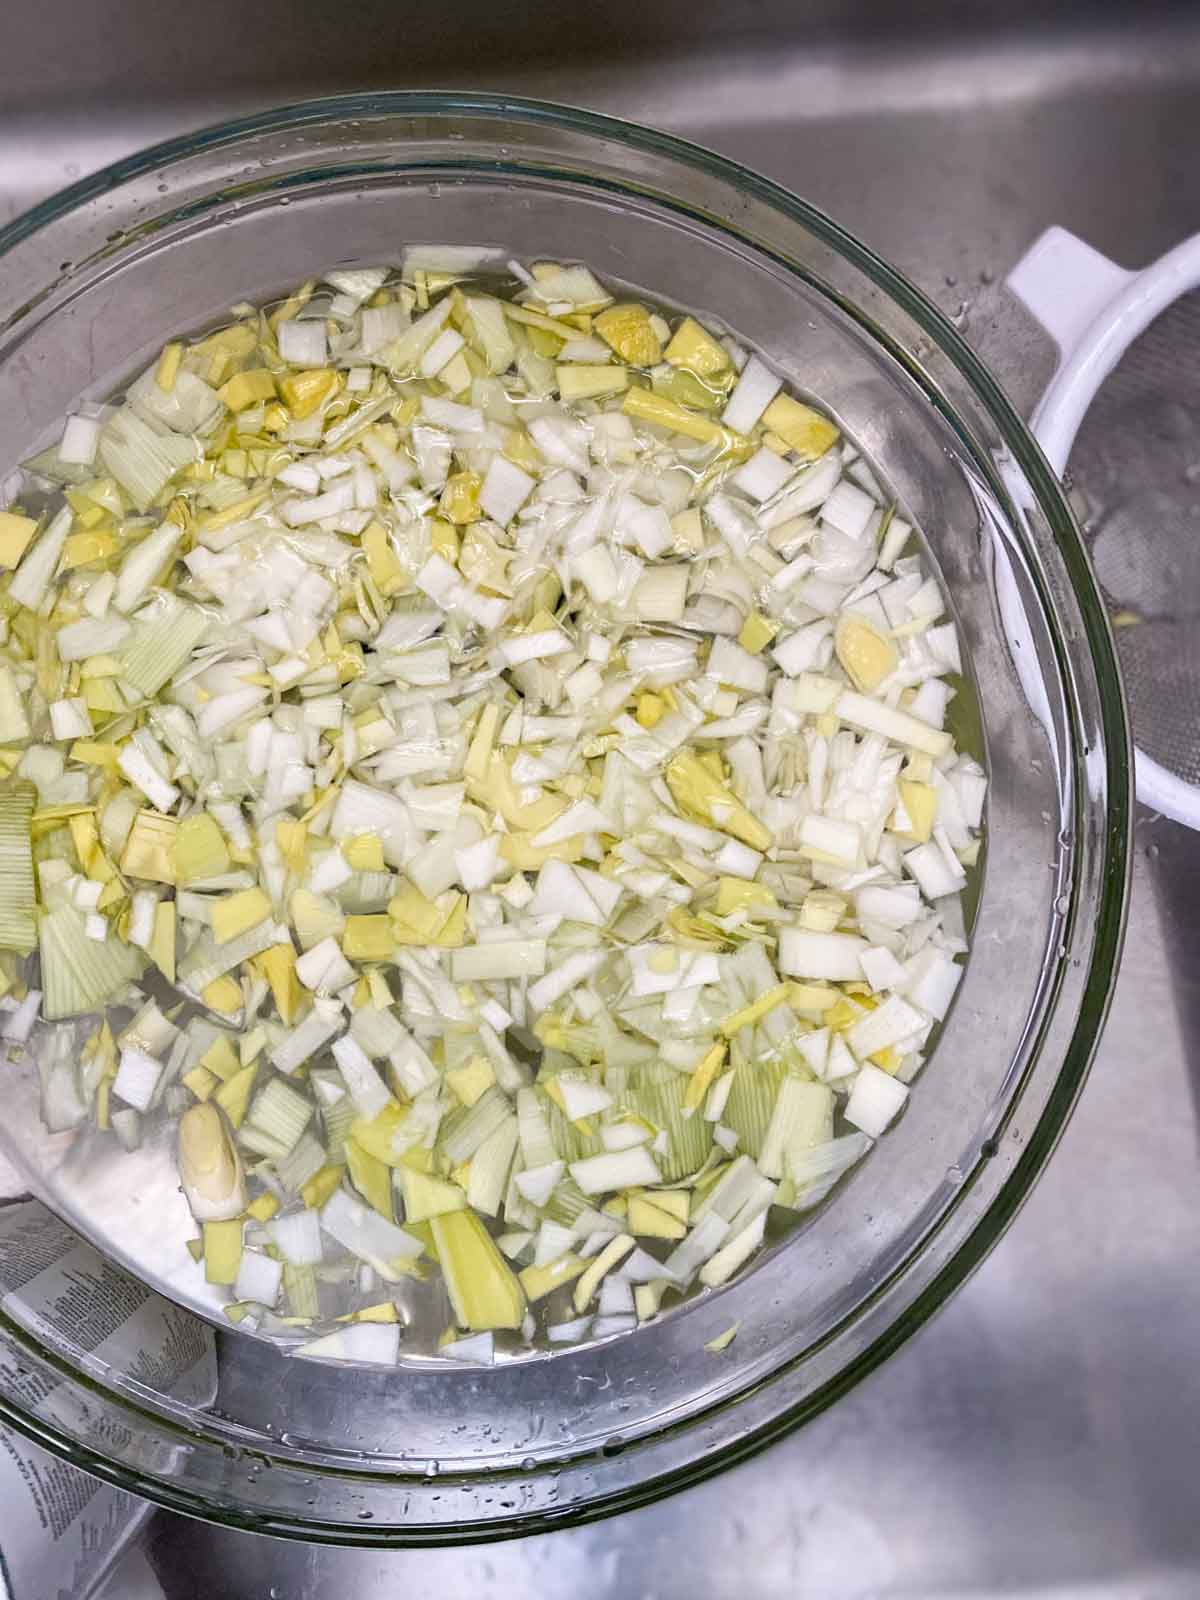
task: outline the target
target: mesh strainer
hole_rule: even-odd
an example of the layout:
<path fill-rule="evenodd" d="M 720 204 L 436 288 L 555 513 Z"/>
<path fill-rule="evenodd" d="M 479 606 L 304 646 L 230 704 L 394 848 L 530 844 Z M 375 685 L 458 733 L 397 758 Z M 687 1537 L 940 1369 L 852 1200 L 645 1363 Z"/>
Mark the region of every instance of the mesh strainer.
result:
<path fill-rule="evenodd" d="M 1009 286 L 1056 341 L 1062 362 L 1032 418 L 1032 428 L 1056 472 L 1063 473 L 1069 456 L 1086 500 L 1086 532 L 1098 578 L 1111 604 L 1135 734 L 1137 794 L 1142 803 L 1193 828 L 1200 828 L 1200 382 L 1193 376 L 1200 339 L 1200 278 L 1200 235 L 1190 239 L 1145 269 L 1126 272 L 1061 227 L 1041 235 L 1007 279 Z"/>

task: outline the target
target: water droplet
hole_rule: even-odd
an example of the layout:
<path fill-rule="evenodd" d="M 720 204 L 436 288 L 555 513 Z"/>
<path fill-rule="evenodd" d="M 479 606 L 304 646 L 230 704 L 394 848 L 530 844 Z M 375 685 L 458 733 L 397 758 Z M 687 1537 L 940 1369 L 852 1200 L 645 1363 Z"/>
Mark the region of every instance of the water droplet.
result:
<path fill-rule="evenodd" d="M 604 1442 L 601 1451 L 603 1455 L 609 1457 L 617 1455 L 624 1450 L 626 1441 L 619 1434 L 615 1434 Z"/>
<path fill-rule="evenodd" d="M 959 1186 L 964 1180 L 964 1174 L 961 1168 L 956 1164 L 948 1168 L 946 1174 L 946 1181 L 952 1185 Z"/>
<path fill-rule="evenodd" d="M 956 275 L 951 273 L 947 273 L 944 280 L 947 287 L 953 287 L 957 285 L 958 279 Z"/>
<path fill-rule="evenodd" d="M 983 268 L 979 275 L 979 280 L 982 285 L 991 285 L 995 280 L 995 274 L 990 268 Z"/>
<path fill-rule="evenodd" d="M 523 1458 L 520 1464 L 521 1470 L 527 1472 L 533 1471 L 536 1467 L 536 1458 L 530 1456 Z"/>
<path fill-rule="evenodd" d="M 1054 902 L 1054 909 L 1057 914 L 1064 917 L 1070 909 L 1070 901 L 1068 896 L 1064 895 L 1059 895 Z"/>

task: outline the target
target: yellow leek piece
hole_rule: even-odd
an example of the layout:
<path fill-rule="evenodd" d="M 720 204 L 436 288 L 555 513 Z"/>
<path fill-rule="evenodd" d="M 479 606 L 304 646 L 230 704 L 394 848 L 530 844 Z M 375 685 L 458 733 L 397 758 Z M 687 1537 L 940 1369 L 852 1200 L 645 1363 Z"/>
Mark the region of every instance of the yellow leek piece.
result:
<path fill-rule="evenodd" d="M 65 571 L 105 561 L 117 551 L 117 540 L 111 532 L 103 530 L 90 531 L 86 530 L 69 536 L 64 545 L 60 567 Z"/>
<path fill-rule="evenodd" d="M 721 1333 L 705 1343 L 704 1348 L 707 1353 L 718 1354 L 725 1350 L 735 1339 L 741 1327 L 741 1321 L 736 1321 Z"/>
<path fill-rule="evenodd" d="M 223 944 L 257 926 L 271 915 L 271 902 L 264 890 L 256 886 L 214 900 L 211 911 L 211 925 L 216 943 Z"/>
<path fill-rule="evenodd" d="M 668 1240 L 682 1240 L 687 1234 L 686 1224 L 645 1197 L 630 1196 L 627 1210 L 627 1225 L 630 1232 L 639 1237 L 650 1237 Z"/>
<path fill-rule="evenodd" d="M 693 1196 L 685 1189 L 672 1190 L 636 1191 L 641 1197 L 650 1199 L 654 1205 L 679 1221 L 685 1222 L 689 1220 Z"/>
<path fill-rule="evenodd" d="M 649 367 L 659 362 L 663 356 L 662 345 L 648 309 L 640 303 L 620 303 L 607 308 L 592 320 L 592 330 L 625 362 L 634 367 Z"/>
<path fill-rule="evenodd" d="M 464 766 L 464 776 L 471 783 L 481 786 L 485 784 L 500 716 L 500 706 L 490 701 L 481 712 L 475 727 Z"/>
<path fill-rule="evenodd" d="M 667 1284 L 666 1280 L 661 1279 L 649 1283 L 636 1285 L 634 1291 L 635 1307 L 639 1323 L 652 1319 L 658 1313 Z"/>
<path fill-rule="evenodd" d="M 302 420 L 314 414 L 323 403 L 334 395 L 340 386 L 340 378 L 336 371 L 326 368 L 313 368 L 290 374 L 281 380 L 279 387 L 283 400 L 287 403 L 295 420 Z"/>
<path fill-rule="evenodd" d="M 792 998 L 792 985 L 784 983 L 769 989 L 755 1001 L 722 1019 L 719 1025 L 721 1031 L 727 1038 L 731 1038 L 744 1027 L 753 1025 L 781 1004 L 790 1003 Z"/>
<path fill-rule="evenodd" d="M 692 507 L 676 515 L 671 520 L 674 548 L 678 553 L 695 555 L 700 553 L 705 544 L 705 536 L 701 514 L 698 508 Z"/>
<path fill-rule="evenodd" d="M 124 875 L 173 885 L 175 881 L 174 844 L 177 828 L 177 820 L 149 809 L 141 809 L 135 818 L 121 858 L 120 869 Z"/>
<path fill-rule="evenodd" d="M 399 1315 L 396 1305 L 393 1301 L 384 1301 L 360 1309 L 353 1313 L 353 1320 L 362 1323 L 382 1323 L 393 1324 L 399 1321 Z"/>
<path fill-rule="evenodd" d="M 253 1200 L 246 1208 L 246 1216 L 262 1224 L 268 1221 L 280 1210 L 280 1202 L 274 1194 L 264 1193 Z"/>
<path fill-rule="evenodd" d="M 370 996 L 371 1004 L 380 1009 L 386 1009 L 395 1003 L 395 997 L 392 993 L 384 976 L 379 968 L 370 968 L 366 975 Z"/>
<path fill-rule="evenodd" d="M 666 703 L 662 697 L 652 692 L 645 692 L 638 695 L 636 710 L 636 719 L 640 726 L 648 730 L 653 729 L 666 713 Z"/>
<path fill-rule="evenodd" d="M 192 352 L 197 355 L 209 355 L 219 351 L 237 359 L 243 359 L 252 353 L 258 341 L 257 322 L 243 321 L 216 331 L 193 345 Z"/>
<path fill-rule="evenodd" d="M 85 672 L 83 685 L 83 697 L 90 712 L 103 714 L 110 717 L 123 714 L 127 707 L 112 677 L 88 677 Z"/>
<path fill-rule="evenodd" d="M 326 1164 L 301 1187 L 301 1196 L 307 1208 L 318 1209 L 323 1206 L 340 1184 L 345 1168 L 339 1164 Z"/>
<path fill-rule="evenodd" d="M 671 365 L 686 369 L 706 380 L 728 380 L 734 371 L 727 350 L 693 318 L 687 317 L 680 324 L 666 347 L 665 358 Z"/>
<path fill-rule="evenodd" d="M 529 434 L 522 428 L 516 428 L 510 432 L 502 453 L 508 459 L 532 475 L 539 475 L 544 465 L 544 460 Z"/>
<path fill-rule="evenodd" d="M 80 865 L 85 874 L 97 881 L 108 882 L 115 876 L 115 870 L 105 855 L 101 845 L 94 813 L 86 812 L 71 816 L 68 820 L 68 826 Z"/>
<path fill-rule="evenodd" d="M 388 961 L 395 953 L 396 940 L 393 936 L 391 922 L 387 914 L 362 914 L 347 916 L 341 943 L 343 952 L 348 959 L 363 961 Z"/>
<path fill-rule="evenodd" d="M 805 897 L 801 905 L 799 921 L 801 926 L 812 931 L 827 933 L 834 931 L 846 913 L 847 901 L 843 896 L 828 890 L 812 890 Z"/>
<path fill-rule="evenodd" d="M 567 403 L 623 393 L 629 388 L 629 376 L 627 368 L 612 364 L 592 364 L 570 362 L 557 365 L 556 379 L 561 399 Z"/>
<path fill-rule="evenodd" d="M 150 935 L 149 957 L 169 984 L 174 983 L 174 901 L 159 901 L 154 908 L 154 930 Z"/>
<path fill-rule="evenodd" d="M 242 994 L 241 985 L 227 974 L 213 980 L 200 992 L 204 1003 L 209 1008 L 223 1015 L 233 1017 L 239 1013 L 242 1006 Z"/>
<path fill-rule="evenodd" d="M 459 948 L 466 942 L 467 927 L 466 916 L 468 902 L 466 895 L 458 895 L 450 912 L 430 942 L 435 946 L 441 948 Z"/>
<path fill-rule="evenodd" d="M 541 1266 L 528 1266 L 519 1274 L 520 1284 L 529 1302 L 535 1302 L 563 1285 L 575 1281 L 587 1268 L 587 1260 L 571 1252 L 567 1253 Z"/>
<path fill-rule="evenodd" d="M 899 654 L 894 643 L 863 616 L 848 612 L 839 619 L 834 636 L 835 651 L 839 661 L 856 688 L 863 693 L 873 693 L 895 670 L 899 663 Z"/>
<path fill-rule="evenodd" d="M 10 511 L 0 512 L 0 568 L 15 569 L 21 560 L 37 529 L 36 519 Z"/>
<path fill-rule="evenodd" d="M 465 1209 L 468 1203 L 465 1191 L 458 1184 L 431 1174 L 423 1173 L 405 1163 L 399 1167 L 397 1173 L 401 1187 L 406 1225 L 427 1220 L 446 1213 Z"/>
<path fill-rule="evenodd" d="M 473 1331 L 520 1328 L 525 1312 L 525 1296 L 520 1283 L 477 1215 L 468 1209 L 432 1217 L 429 1223 L 458 1325 Z"/>
<path fill-rule="evenodd" d="M 302 996 L 301 986 L 295 972 L 296 956 L 291 944 L 278 944 L 271 946 L 257 958 L 257 965 L 270 986 L 274 1003 L 282 1021 L 290 1026 L 295 1020 Z"/>
<path fill-rule="evenodd" d="M 767 406 L 762 419 L 764 426 L 785 440 L 789 448 L 806 459 L 815 459 L 824 454 L 839 438 L 839 430 L 835 424 L 818 411 L 786 394 L 780 394 Z"/>
<path fill-rule="evenodd" d="M 464 1106 L 473 1106 L 481 1096 L 496 1080 L 492 1064 L 485 1056 L 475 1055 L 465 1066 L 448 1071 L 445 1076 L 450 1088 Z"/>
<path fill-rule="evenodd" d="M 500 814 L 511 828 L 533 834 L 548 826 L 566 809 L 568 802 L 563 798 L 546 793 L 533 803 L 522 804 L 518 791 L 512 781 L 510 765 L 501 754 L 494 751 L 487 765 L 486 777 L 480 782 L 468 776 L 468 795 L 477 803 Z"/>
<path fill-rule="evenodd" d="M 501 858 L 515 869 L 524 872 L 537 872 L 549 861 L 575 862 L 582 859 L 584 840 L 582 836 L 574 836 L 548 846 L 538 847 L 532 843 L 532 833 L 516 832 L 503 835 L 501 843 Z"/>
<path fill-rule="evenodd" d="M 728 833 L 756 850 L 765 851 L 773 844 L 773 836 L 767 828 L 750 813 L 706 764 L 703 757 L 687 750 L 674 756 L 667 766 L 665 776 L 672 795 L 682 811 L 695 820 Z"/>
<path fill-rule="evenodd" d="M 389 903 L 388 911 L 396 926 L 396 937 L 402 943 L 429 943 L 446 920 L 446 914 L 432 901 L 426 898 L 414 884 L 406 880 Z"/>
<path fill-rule="evenodd" d="M 651 374 L 651 385 L 654 392 L 686 407 L 708 413 L 717 412 L 723 405 L 726 398 L 724 390 L 712 387 L 687 369 L 664 366 L 656 366 Z"/>
<path fill-rule="evenodd" d="M 345 1154 L 350 1177 L 354 1186 L 373 1209 L 390 1220 L 394 1220 L 394 1207 L 391 1174 L 386 1163 L 360 1146 L 354 1137 L 345 1140 Z"/>
<path fill-rule="evenodd" d="M 239 1071 L 241 1064 L 231 1038 L 227 1033 L 219 1033 L 212 1043 L 200 1058 L 200 1064 L 224 1082 L 230 1081 Z"/>
<path fill-rule="evenodd" d="M 185 885 L 219 876 L 229 871 L 231 863 L 228 847 L 224 836 L 215 820 L 206 812 L 197 812 L 180 823 L 175 837 L 174 854 L 177 884 Z"/>
<path fill-rule="evenodd" d="M 365 833 L 343 840 L 341 844 L 342 853 L 348 865 L 356 872 L 382 872 L 387 871 L 382 842 L 378 835 Z"/>
<path fill-rule="evenodd" d="M 180 1081 L 201 1101 L 207 1101 L 217 1086 L 219 1079 L 204 1067 L 196 1066 L 183 1075 Z"/>
<path fill-rule="evenodd" d="M 243 1246 L 243 1221 L 239 1218 L 227 1221 L 205 1222 L 202 1226 L 206 1281 L 212 1284 L 230 1286 L 236 1282 L 241 1261 Z"/>
<path fill-rule="evenodd" d="M 316 286 L 316 279 L 309 279 L 296 290 L 271 313 L 268 319 L 271 329 L 277 332 L 281 323 L 295 318 L 308 302 Z"/>
<path fill-rule="evenodd" d="M 605 1275 L 634 1247 L 635 1241 L 630 1233 L 622 1233 L 613 1238 L 597 1256 L 590 1261 L 585 1271 L 577 1281 L 574 1292 L 573 1301 L 576 1313 L 582 1315 L 586 1310 Z"/>
<path fill-rule="evenodd" d="M 303 872 L 306 862 L 308 830 L 306 824 L 301 821 L 292 819 L 284 819 L 276 823 L 276 841 L 289 869 L 299 874 Z"/>
<path fill-rule="evenodd" d="M 173 340 L 163 347 L 155 373 L 155 383 L 162 392 L 169 393 L 173 391 L 180 368 L 184 350 L 183 343 Z"/>
<path fill-rule="evenodd" d="M 694 1111 L 701 1105 L 717 1073 L 723 1064 L 726 1056 L 727 1044 L 718 1041 L 708 1050 L 694 1069 L 688 1082 L 683 1101 L 684 1112 Z"/>
<path fill-rule="evenodd" d="M 106 884 L 97 903 L 97 910 L 107 913 L 111 912 L 127 899 L 127 891 L 119 876 L 115 875 L 111 881 Z M 174 902 L 169 902 L 172 907 Z"/>
<path fill-rule="evenodd" d="M 250 516 L 268 497 L 271 492 L 269 488 L 257 491 L 221 509 L 207 513 L 195 522 L 196 531 L 211 532 L 229 526 Z"/>
<path fill-rule="evenodd" d="M 257 1068 L 253 1063 L 233 1073 L 216 1091 L 213 1097 L 225 1113 L 234 1129 L 240 1127 L 245 1117 L 257 1072 Z"/>
<path fill-rule="evenodd" d="M 874 1009 L 873 1005 L 859 1005 L 854 1003 L 842 996 L 824 1013 L 823 1024 L 836 1031 L 844 1031 L 860 1019 L 866 1011 Z"/>
<path fill-rule="evenodd" d="M 930 784 L 900 777 L 897 781 L 901 802 L 911 825 L 904 836 L 918 842 L 925 842 L 930 839 L 937 812 L 937 794 Z"/>
<path fill-rule="evenodd" d="M 724 442 L 738 437 L 714 419 L 689 410 L 664 396 L 644 388 L 634 387 L 627 390 L 622 403 L 623 412 L 635 420 L 655 425 L 705 443 Z"/>
<path fill-rule="evenodd" d="M 789 991 L 788 1001 L 792 1008 L 802 1013 L 811 1012 L 823 1014 L 839 1001 L 840 995 L 836 989 L 822 984 L 794 982 L 788 985 Z"/>
<path fill-rule="evenodd" d="M 764 885 L 748 880 L 723 875 L 719 880 L 715 908 L 717 916 L 726 917 L 737 911 L 758 905 L 773 906 L 777 904 L 776 898 L 771 890 Z"/>
<path fill-rule="evenodd" d="M 549 334 L 564 342 L 575 339 L 580 330 L 569 322 L 559 320 L 525 306 L 509 302 L 502 302 L 502 308 L 505 315 L 511 320 L 542 333 Z M 553 355 L 556 351 L 539 350 L 539 353 Z M 531 339 L 536 350 L 538 347 L 537 342 Z"/>
<path fill-rule="evenodd" d="M 77 764 L 103 767 L 114 773 L 118 772 L 119 747 L 115 744 L 96 741 L 78 740 L 72 746 L 70 752 L 70 760 Z"/>
<path fill-rule="evenodd" d="M 363 532 L 360 541 L 362 548 L 366 554 L 370 576 L 382 595 L 387 598 L 409 589 L 412 582 L 411 577 L 393 548 L 387 531 L 379 521 L 373 520 Z"/>
<path fill-rule="evenodd" d="M 372 1119 L 357 1118 L 350 1127 L 351 1138 L 359 1148 L 389 1166 L 395 1167 L 401 1164 L 404 1153 L 397 1149 L 396 1139 L 407 1116 L 407 1110 L 395 1103 L 389 1103 Z"/>
<path fill-rule="evenodd" d="M 274 400 L 276 396 L 276 384 L 274 375 L 266 369 L 260 368 L 235 374 L 218 389 L 218 396 L 231 411 L 236 413 L 263 402 Z"/>
<path fill-rule="evenodd" d="M 440 517 L 457 526 L 462 526 L 479 519 L 482 514 L 479 504 L 479 495 L 483 482 L 477 473 L 461 471 L 448 476 L 438 506 Z"/>
<path fill-rule="evenodd" d="M 776 636 L 779 630 L 779 623 L 754 610 L 747 616 L 738 636 L 738 642 L 742 648 L 753 654 L 759 654 Z"/>
<path fill-rule="evenodd" d="M 95 1107 L 95 1124 L 100 1131 L 108 1131 L 111 1125 L 110 1120 L 111 1079 L 105 1078 L 97 1084 Z"/>
<path fill-rule="evenodd" d="M 918 752 L 911 752 L 904 768 L 902 776 L 907 779 L 926 784 L 932 783 L 933 759 L 926 754 Z"/>

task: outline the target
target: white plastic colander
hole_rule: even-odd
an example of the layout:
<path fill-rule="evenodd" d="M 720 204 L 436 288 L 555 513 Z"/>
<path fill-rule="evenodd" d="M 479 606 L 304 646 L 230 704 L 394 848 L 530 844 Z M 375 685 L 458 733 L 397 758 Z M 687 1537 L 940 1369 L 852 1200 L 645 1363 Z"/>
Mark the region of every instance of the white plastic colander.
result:
<path fill-rule="evenodd" d="M 1135 341 L 1179 298 L 1200 285 L 1200 235 L 1193 236 L 1142 270 L 1124 270 L 1067 230 L 1054 226 L 1041 235 L 1008 276 L 1007 284 L 1056 343 L 1061 362 L 1031 418 L 1031 427 L 1055 472 L 1063 474 L 1081 424 L 1098 391 Z M 1195 751 L 1200 747 L 1200 723 L 1194 719 L 1195 699 L 1152 677 L 1139 679 L 1139 693 L 1132 696 L 1135 741 L 1144 716 L 1154 718 L 1156 746 Z M 1200 782 L 1189 781 L 1149 754 L 1140 744 L 1136 750 L 1136 785 L 1138 801 L 1176 821 L 1200 830 Z M 1167 558 L 1162 543 L 1152 543 L 1157 529 L 1142 528 L 1139 533 Z M 1200 606 L 1200 594 L 1186 597 L 1189 604 Z M 1192 770 L 1196 763 L 1191 759 L 1177 764 Z M 1169 727 L 1163 739 L 1163 723 L 1188 723 Z"/>

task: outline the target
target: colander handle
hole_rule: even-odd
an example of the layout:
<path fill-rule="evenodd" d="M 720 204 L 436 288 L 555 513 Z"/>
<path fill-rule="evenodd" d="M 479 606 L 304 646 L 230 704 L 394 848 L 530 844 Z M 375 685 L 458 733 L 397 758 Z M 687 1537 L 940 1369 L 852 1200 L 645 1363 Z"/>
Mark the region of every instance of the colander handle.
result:
<path fill-rule="evenodd" d="M 1200 234 L 1190 238 L 1147 267 L 1134 272 L 1120 267 L 1064 228 L 1053 226 L 1040 236 L 1008 275 L 1006 284 L 1057 344 L 1061 360 L 1029 423 L 1053 470 L 1062 475 L 1079 427 L 1097 391 L 1132 343 L 1168 305 L 1200 284 Z M 1139 749 L 1135 752 L 1137 798 L 1146 806 L 1188 826 L 1200 829 L 1200 789 L 1182 780 Z"/>

